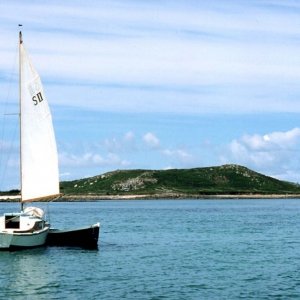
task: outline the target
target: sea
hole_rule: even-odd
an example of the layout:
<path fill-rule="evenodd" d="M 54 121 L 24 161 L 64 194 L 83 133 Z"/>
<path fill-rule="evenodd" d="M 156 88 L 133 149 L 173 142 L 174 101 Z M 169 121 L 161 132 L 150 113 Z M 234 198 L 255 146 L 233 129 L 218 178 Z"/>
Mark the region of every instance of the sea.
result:
<path fill-rule="evenodd" d="M 101 222 L 99 250 L 86 250 L 78 248 L 50 247 L 10 252 L 0 251 L 0 299 L 239 299 L 300 299 L 300 199 L 238 200 L 132 200 L 84 202 L 56 202 L 44 205 L 53 226 L 61 229 L 79 227 Z M 0 213 L 19 210 L 19 203 L 0 203 Z"/>

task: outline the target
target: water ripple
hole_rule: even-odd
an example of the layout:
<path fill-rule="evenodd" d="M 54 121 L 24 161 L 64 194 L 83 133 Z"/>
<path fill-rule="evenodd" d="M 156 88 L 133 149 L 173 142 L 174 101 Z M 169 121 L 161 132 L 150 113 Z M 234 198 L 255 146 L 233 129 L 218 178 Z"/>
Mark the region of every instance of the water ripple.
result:
<path fill-rule="evenodd" d="M 16 252 L 0 252 L 0 299 L 298 299 L 300 294 L 300 281 L 299 277 L 300 265 L 299 247 L 300 241 L 300 200 L 220 201 L 180 201 L 123 201 L 80 203 L 53 203 L 51 210 L 51 221 L 58 227 L 81 226 L 101 221 L 99 251 L 55 247 Z M 0 209 L 10 207 L 2 203 Z M 68 218 L 62 218 L 68 210 Z M 82 224 L 78 224 L 79 216 Z"/>

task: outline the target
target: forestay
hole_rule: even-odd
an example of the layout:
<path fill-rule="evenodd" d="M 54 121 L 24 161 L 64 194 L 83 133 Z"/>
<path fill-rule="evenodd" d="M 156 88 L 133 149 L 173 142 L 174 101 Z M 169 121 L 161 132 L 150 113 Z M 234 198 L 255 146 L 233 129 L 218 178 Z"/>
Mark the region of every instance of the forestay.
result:
<path fill-rule="evenodd" d="M 40 78 L 37 72 L 34 68 L 24 47 L 23 42 L 20 45 L 20 57 L 21 63 L 20 68 L 20 79 L 21 131 L 21 187 L 22 201 L 28 201 L 59 194 L 59 180 L 58 165 L 57 150 L 50 110 L 43 89 Z"/>

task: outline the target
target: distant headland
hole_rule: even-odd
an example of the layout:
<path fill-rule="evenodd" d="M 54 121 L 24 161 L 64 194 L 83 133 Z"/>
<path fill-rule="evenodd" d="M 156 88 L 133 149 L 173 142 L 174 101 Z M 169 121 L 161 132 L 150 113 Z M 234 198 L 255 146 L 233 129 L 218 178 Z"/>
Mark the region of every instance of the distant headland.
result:
<path fill-rule="evenodd" d="M 201 168 L 181 169 L 159 170 L 119 170 L 92 177 L 71 181 L 63 181 L 60 185 L 62 196 L 58 201 L 106 200 L 127 199 L 234 199 L 254 199 L 283 198 L 300 198 L 300 185 L 298 184 L 279 180 L 256 172 L 242 166 L 230 164 L 219 166 Z M 6 191 L 1 193 L 15 198 L 9 201 L 17 201 L 16 196 L 19 191 L 13 190 L 8 195 Z M 0 201 L 5 201 L 4 196 L 1 196 Z"/>

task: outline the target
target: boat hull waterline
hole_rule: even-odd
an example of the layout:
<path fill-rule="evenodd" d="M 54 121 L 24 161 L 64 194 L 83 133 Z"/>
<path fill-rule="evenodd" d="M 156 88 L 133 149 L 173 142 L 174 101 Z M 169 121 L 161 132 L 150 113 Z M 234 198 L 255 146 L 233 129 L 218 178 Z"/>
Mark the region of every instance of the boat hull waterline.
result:
<path fill-rule="evenodd" d="M 49 230 L 49 226 L 42 229 L 43 230 L 32 232 L 26 232 L 20 233 L 22 232 L 7 233 L 1 232 L 0 235 L 0 250 L 8 250 L 25 249 L 39 247 L 44 246 L 46 241 Z"/>

